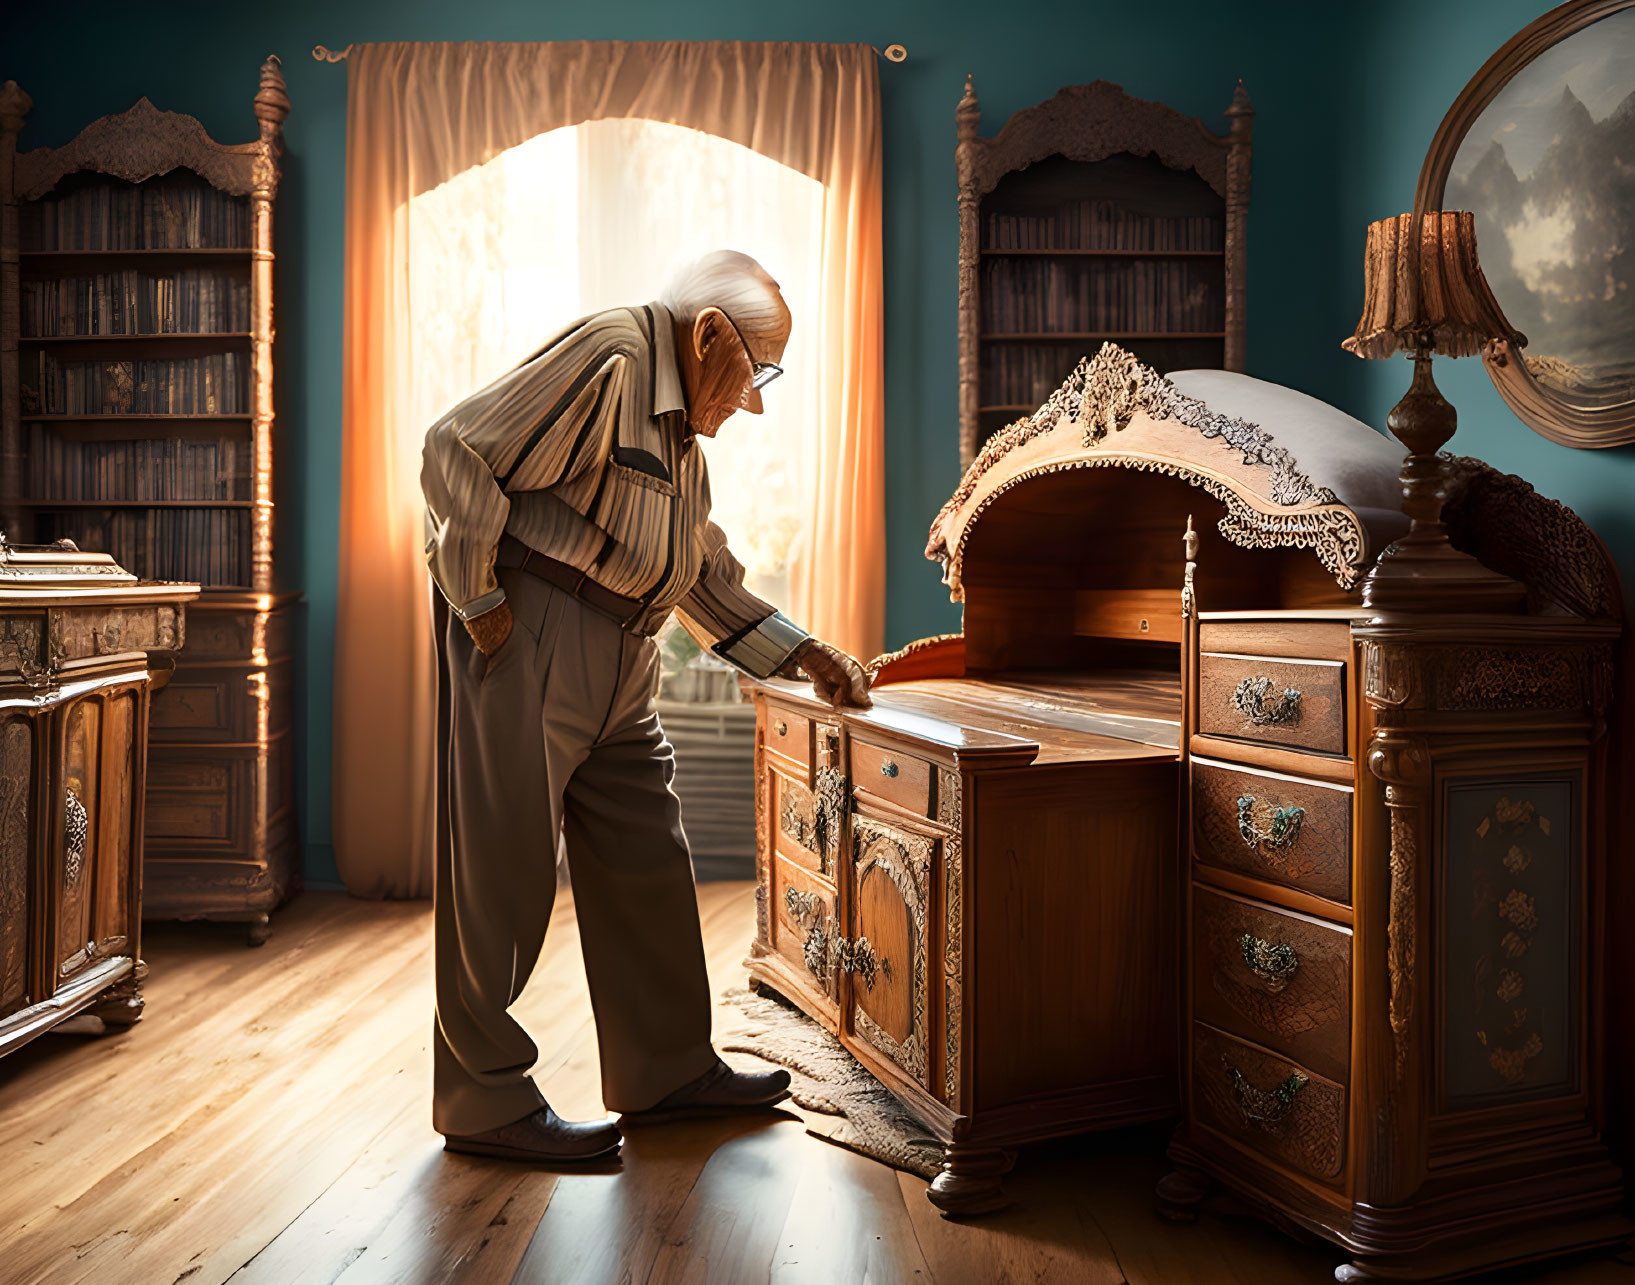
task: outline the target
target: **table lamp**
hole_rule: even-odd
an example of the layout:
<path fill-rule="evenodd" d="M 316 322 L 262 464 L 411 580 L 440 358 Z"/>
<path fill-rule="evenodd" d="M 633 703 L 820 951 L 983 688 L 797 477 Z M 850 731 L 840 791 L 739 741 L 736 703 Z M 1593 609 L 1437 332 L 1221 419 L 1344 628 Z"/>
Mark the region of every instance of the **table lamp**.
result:
<path fill-rule="evenodd" d="M 1384 610 L 1510 612 L 1524 609 L 1525 587 L 1452 547 L 1441 516 L 1446 497 L 1445 463 L 1438 453 L 1455 432 L 1458 414 L 1435 387 L 1431 371 L 1432 353 L 1454 358 L 1477 355 L 1490 343 L 1504 341 L 1514 350 L 1526 342 L 1505 319 L 1486 282 L 1477 260 L 1474 217 L 1470 212 L 1431 212 L 1401 215 L 1372 223 L 1367 232 L 1364 312 L 1353 335 L 1342 347 L 1364 358 L 1386 358 L 1401 350 L 1412 354 L 1414 373 L 1410 389 L 1388 415 L 1388 428 L 1410 450 L 1400 475 L 1404 510 L 1411 522 L 1409 531 L 1382 552 L 1362 582 L 1363 605 Z"/>

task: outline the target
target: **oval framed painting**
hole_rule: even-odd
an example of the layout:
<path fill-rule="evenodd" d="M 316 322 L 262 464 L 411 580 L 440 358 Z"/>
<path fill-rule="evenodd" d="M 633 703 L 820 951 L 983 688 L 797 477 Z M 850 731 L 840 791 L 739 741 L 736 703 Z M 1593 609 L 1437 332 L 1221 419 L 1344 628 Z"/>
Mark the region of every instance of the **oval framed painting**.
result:
<path fill-rule="evenodd" d="M 1501 342 L 1490 347 L 1483 360 L 1503 398 L 1525 423 L 1552 440 L 1572 447 L 1601 448 L 1635 442 L 1635 0 L 1569 0 L 1526 27 L 1497 52 L 1470 81 L 1442 121 L 1420 173 L 1415 210 L 1472 210 L 1483 271 L 1506 318 L 1527 340 L 1519 350 Z"/>

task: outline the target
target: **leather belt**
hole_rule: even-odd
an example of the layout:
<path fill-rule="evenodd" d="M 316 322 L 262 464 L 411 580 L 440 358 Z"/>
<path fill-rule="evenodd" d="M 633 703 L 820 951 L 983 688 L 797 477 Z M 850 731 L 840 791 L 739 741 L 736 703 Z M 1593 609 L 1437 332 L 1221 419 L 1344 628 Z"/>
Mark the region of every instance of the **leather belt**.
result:
<path fill-rule="evenodd" d="M 658 632 L 644 618 L 652 611 L 651 604 L 641 599 L 625 597 L 605 588 L 592 579 L 589 573 L 541 553 L 511 536 L 503 536 L 499 546 L 497 564 L 529 574 L 567 592 L 588 607 L 610 619 L 626 631 L 646 637 Z"/>

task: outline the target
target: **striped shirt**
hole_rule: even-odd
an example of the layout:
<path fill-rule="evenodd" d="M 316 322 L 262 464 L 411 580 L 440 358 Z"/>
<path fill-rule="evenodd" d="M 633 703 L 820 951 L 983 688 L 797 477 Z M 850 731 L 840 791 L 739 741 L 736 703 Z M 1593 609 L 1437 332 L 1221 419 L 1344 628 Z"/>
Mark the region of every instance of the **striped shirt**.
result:
<path fill-rule="evenodd" d="M 502 533 L 581 571 L 606 590 L 648 603 L 655 614 L 674 608 L 693 637 L 759 678 L 771 675 L 807 635 L 742 586 L 744 574 L 719 527 L 711 521 L 707 461 L 686 424 L 685 401 L 676 363 L 671 316 L 657 304 L 610 310 L 581 319 L 528 359 L 442 416 L 426 435 L 421 480 L 428 507 L 426 556 L 435 582 L 455 613 L 468 620 L 505 601 L 493 569 Z"/>

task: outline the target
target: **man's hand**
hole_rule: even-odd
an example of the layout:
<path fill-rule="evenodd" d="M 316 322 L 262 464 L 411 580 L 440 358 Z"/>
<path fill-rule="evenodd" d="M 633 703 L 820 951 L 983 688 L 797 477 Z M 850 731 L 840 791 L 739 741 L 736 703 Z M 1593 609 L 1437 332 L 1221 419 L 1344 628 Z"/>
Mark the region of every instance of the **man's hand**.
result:
<path fill-rule="evenodd" d="M 507 640 L 512 630 L 513 619 L 508 603 L 502 601 L 497 607 L 465 621 L 465 626 L 476 647 L 488 657 L 494 656 Z"/>
<path fill-rule="evenodd" d="M 818 696 L 837 708 L 843 704 L 859 708 L 869 708 L 873 703 L 868 691 L 868 678 L 859 663 L 848 654 L 814 638 L 806 641 L 794 652 L 779 671 L 779 676 L 795 679 L 804 673 L 812 682 Z"/>

